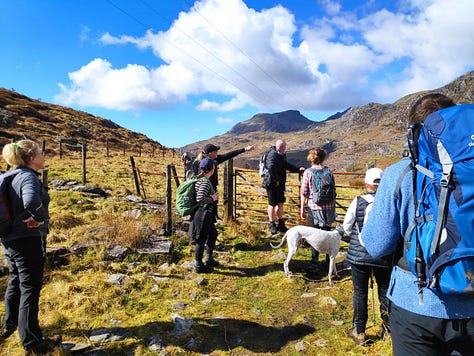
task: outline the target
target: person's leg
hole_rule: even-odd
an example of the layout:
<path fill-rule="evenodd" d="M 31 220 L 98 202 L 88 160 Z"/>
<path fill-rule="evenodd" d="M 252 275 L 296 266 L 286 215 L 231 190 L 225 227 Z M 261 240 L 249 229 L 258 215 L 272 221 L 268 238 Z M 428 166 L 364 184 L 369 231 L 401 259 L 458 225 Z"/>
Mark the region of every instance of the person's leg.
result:
<path fill-rule="evenodd" d="M 380 316 L 381 314 L 383 332 L 390 333 L 389 310 L 389 301 L 386 294 L 389 286 L 391 273 L 391 268 L 379 268 L 375 267 L 371 270 L 373 270 L 374 275 L 377 285 L 379 302 L 380 306 Z"/>
<path fill-rule="evenodd" d="M 465 355 L 472 354 L 474 349 L 474 319 L 462 319 L 460 320 L 451 320 L 447 321 L 445 341 L 447 344 L 448 351 L 450 355 Z"/>
<path fill-rule="evenodd" d="M 393 356 L 421 355 L 440 356 L 449 355 L 443 335 L 446 325 L 446 320 L 416 314 L 403 309 L 392 303 L 390 305 L 390 317 L 391 333 Z M 469 352 L 473 352 L 471 348 Z"/>
<path fill-rule="evenodd" d="M 269 221 L 269 226 L 271 234 L 273 235 L 277 234 L 276 218 L 277 208 L 278 202 L 276 198 L 276 193 L 275 189 L 267 189 L 268 201 L 268 205 L 267 210 Z"/>
<path fill-rule="evenodd" d="M 213 257 L 213 253 L 217 239 L 218 234 L 214 224 L 209 225 L 209 233 L 208 238 L 206 244 L 206 258 L 204 264 L 208 267 L 214 267 L 219 265 L 219 262 L 214 259 Z"/>
<path fill-rule="evenodd" d="M 279 202 L 276 208 L 276 215 L 278 220 L 282 219 L 283 216 L 284 204 L 280 202 L 280 204 Z"/>
<path fill-rule="evenodd" d="M 370 267 L 355 264 L 351 264 L 351 270 L 353 289 L 353 298 L 354 320 L 354 326 L 357 334 L 365 333 L 366 325 L 368 317 L 368 310 L 367 306 L 368 296 L 368 283 L 371 271 Z"/>
<path fill-rule="evenodd" d="M 37 237 L 32 238 L 25 238 L 17 240 L 16 249 L 17 253 L 14 258 L 18 269 L 20 295 L 18 321 L 18 328 L 23 347 L 27 348 L 43 342 L 43 336 L 39 326 L 38 316 L 40 292 L 42 287 L 45 258 L 44 252 L 43 239 Z"/>

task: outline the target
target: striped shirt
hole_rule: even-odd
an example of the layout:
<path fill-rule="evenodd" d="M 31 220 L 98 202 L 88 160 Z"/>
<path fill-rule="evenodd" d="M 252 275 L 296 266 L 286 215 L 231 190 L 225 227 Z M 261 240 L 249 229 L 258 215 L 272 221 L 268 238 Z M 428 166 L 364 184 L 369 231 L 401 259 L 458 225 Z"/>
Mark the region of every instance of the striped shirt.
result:
<path fill-rule="evenodd" d="M 214 194 L 214 190 L 209 179 L 205 177 L 202 178 L 196 181 L 195 187 L 196 193 L 196 202 L 202 205 L 209 204 L 213 202 L 212 196 L 210 195 Z"/>

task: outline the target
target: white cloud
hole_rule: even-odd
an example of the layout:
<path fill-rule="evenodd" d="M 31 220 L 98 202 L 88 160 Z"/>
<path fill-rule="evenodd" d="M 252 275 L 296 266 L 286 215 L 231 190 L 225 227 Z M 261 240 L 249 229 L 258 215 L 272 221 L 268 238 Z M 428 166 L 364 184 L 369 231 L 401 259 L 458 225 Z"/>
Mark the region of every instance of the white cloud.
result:
<path fill-rule="evenodd" d="M 218 117 L 217 119 L 216 117 L 216 123 L 221 124 L 231 124 L 235 121 L 231 118 Z"/>
<path fill-rule="evenodd" d="M 122 68 L 115 68 L 107 59 L 97 58 L 69 75 L 69 84 L 60 84 L 61 93 L 56 98 L 60 103 L 102 107 L 120 110 L 159 109 L 188 100 L 191 96 L 200 100 L 197 110 L 230 111 L 249 105 L 268 110 L 292 109 L 309 110 L 337 110 L 371 101 L 390 100 L 418 90 L 437 88 L 474 67 L 474 23 L 471 18 L 474 11 L 474 3 L 470 0 L 458 0 L 455 5 L 449 0 L 418 1 L 404 2 L 404 7 L 394 12 L 383 10 L 358 17 L 357 12 L 346 12 L 338 1 L 320 0 L 326 12 L 326 17 L 298 28 L 293 14 L 280 5 L 260 12 L 250 8 L 241 0 L 203 0 L 198 2 L 187 12 L 182 12 L 166 32 L 147 31 L 143 37 L 135 37 L 125 34 L 116 36 L 106 33 L 100 38 L 102 43 L 108 45 L 132 44 L 139 49 L 149 49 L 164 63 L 154 68 L 130 63 Z"/>

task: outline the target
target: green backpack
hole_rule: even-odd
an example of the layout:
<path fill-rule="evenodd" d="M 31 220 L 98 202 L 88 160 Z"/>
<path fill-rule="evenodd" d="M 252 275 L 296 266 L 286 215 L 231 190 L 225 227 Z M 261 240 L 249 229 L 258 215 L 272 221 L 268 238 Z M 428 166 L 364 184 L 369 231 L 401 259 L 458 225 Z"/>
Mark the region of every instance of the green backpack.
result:
<path fill-rule="evenodd" d="M 185 216 L 190 215 L 197 209 L 199 205 L 196 201 L 196 196 L 195 185 L 198 180 L 199 179 L 195 176 L 180 184 L 177 190 L 176 195 L 176 210 L 180 216 Z M 211 192 L 213 195 L 214 191 L 211 184 Z M 209 179 L 205 177 L 200 178 L 201 179 Z"/>

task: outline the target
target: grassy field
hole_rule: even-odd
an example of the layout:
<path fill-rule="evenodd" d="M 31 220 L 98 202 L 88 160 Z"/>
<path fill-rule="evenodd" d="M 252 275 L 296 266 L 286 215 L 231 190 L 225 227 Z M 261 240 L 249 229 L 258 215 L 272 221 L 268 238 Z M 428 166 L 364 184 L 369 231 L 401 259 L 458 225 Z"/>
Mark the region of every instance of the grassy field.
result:
<path fill-rule="evenodd" d="M 364 347 L 358 346 L 345 335 L 352 325 L 352 288 L 349 269 L 341 269 L 347 244 L 343 242 L 338 260 L 340 276 L 330 288 L 324 274 L 308 274 L 303 271 L 310 258 L 310 248 L 301 248 L 290 264 L 296 278 L 285 278 L 282 265 L 286 248 L 276 250 L 270 249 L 269 242 L 276 242 L 282 236 L 268 237 L 266 225 L 244 222 L 217 225 L 219 230 L 217 258 L 222 264 L 212 274 L 197 275 L 183 263 L 193 261 L 193 246 L 188 243 L 186 226 L 178 216 L 174 217 L 175 227 L 170 237 L 174 247 L 170 255 L 141 257 L 135 252 L 120 260 L 109 259 L 105 252 L 107 247 L 117 244 L 133 249 L 141 244 L 147 231 L 160 231 L 165 221 L 165 181 L 162 175 L 148 175 L 142 178 L 148 198 L 156 202 L 159 208 L 151 209 L 123 198 L 135 191 L 129 157 L 118 155 L 106 158 L 97 153 L 87 160 L 87 184 L 96 185 L 110 193 L 109 198 L 88 197 L 79 192 L 50 190 L 51 233 L 48 238 L 49 246 L 63 246 L 72 251 L 77 245 L 88 246 L 81 252 L 68 255 L 68 264 L 54 268 L 48 265 L 40 302 L 40 322 L 46 335 L 61 334 L 64 341 L 87 343 L 103 349 L 110 355 L 152 355 L 157 353 L 147 348 L 147 339 L 159 333 L 163 342 L 162 354 L 177 355 L 391 355 L 391 342 L 380 339 L 380 320 L 377 300 L 375 304 L 376 322 L 372 323 L 372 305 L 369 306 L 368 335 L 373 338 L 373 343 Z M 48 179 L 82 180 L 80 157 L 69 155 L 61 160 L 57 157 L 47 157 Z M 137 164 L 142 170 L 164 173 L 167 164 L 174 163 L 182 175 L 180 158 L 169 153 L 164 157 L 136 157 Z M 126 328 L 131 333 L 123 340 L 100 344 L 89 341 L 90 331 L 112 327 Z M 16 333 L 0 346 L 2 355 L 23 355 Z M 174 314 L 193 322 L 189 332 L 177 336 L 173 319 Z M 107 282 L 111 274 L 127 275 L 128 279 L 120 287 Z M 0 278 L 0 296 L 4 295 L 7 277 Z M 139 218 L 123 214 L 133 209 L 141 210 Z M 348 196 L 355 192 L 340 192 Z"/>

